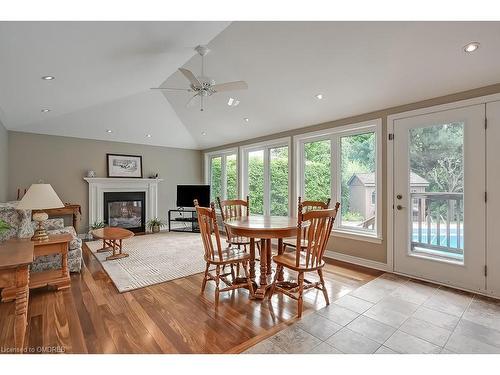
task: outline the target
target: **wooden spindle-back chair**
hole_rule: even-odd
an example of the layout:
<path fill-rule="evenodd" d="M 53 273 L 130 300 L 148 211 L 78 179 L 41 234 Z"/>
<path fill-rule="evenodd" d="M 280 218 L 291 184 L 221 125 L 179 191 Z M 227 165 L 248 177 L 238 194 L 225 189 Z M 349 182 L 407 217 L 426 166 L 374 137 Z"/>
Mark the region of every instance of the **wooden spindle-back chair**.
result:
<path fill-rule="evenodd" d="M 200 207 L 196 199 L 194 202 L 196 208 L 199 226 L 205 252 L 204 256 L 206 263 L 206 267 L 201 290 L 203 294 L 207 281 L 211 280 L 215 281 L 216 286 L 215 293 L 215 306 L 218 306 L 220 292 L 228 291 L 239 288 L 248 288 L 251 296 L 255 295 L 254 294 L 252 282 L 249 275 L 248 264 L 250 260 L 250 254 L 236 248 L 222 248 L 214 203 L 211 203 L 211 208 Z M 242 264 L 245 274 L 245 278 L 236 277 L 233 266 Z M 210 266 L 215 266 L 215 277 L 209 270 Z M 230 265 L 230 272 L 224 272 L 224 266 Z M 228 286 L 220 289 L 220 281 L 224 282 Z M 227 278 L 231 275 L 231 279 Z"/>
<path fill-rule="evenodd" d="M 328 198 L 326 202 L 318 201 L 313 201 L 311 200 L 302 202 L 300 195 L 298 198 L 298 207 L 302 206 L 302 212 L 305 213 L 314 210 L 319 210 L 328 209 L 330 204 L 330 198 Z M 286 251 L 286 247 L 296 248 L 296 243 L 295 239 L 285 239 L 283 242 L 283 251 Z M 301 249 L 304 250 L 307 246 L 307 240 L 305 237 L 305 229 L 304 227 L 301 245 Z"/>
<path fill-rule="evenodd" d="M 217 200 L 221 213 L 223 223 L 227 220 L 232 219 L 238 217 L 249 216 L 249 198 L 247 195 L 246 201 L 241 199 L 225 200 L 221 201 L 219 197 L 217 197 Z M 224 226 L 227 238 L 227 242 L 231 245 L 236 245 L 239 249 L 242 245 L 246 251 L 246 245 L 250 245 L 250 239 L 246 237 L 235 236 L 231 235 L 230 230 L 227 226 Z"/>
<path fill-rule="evenodd" d="M 301 317 L 303 308 L 303 291 L 314 287 L 322 291 L 327 304 L 329 304 L 328 294 L 325 285 L 322 269 L 324 265 L 323 257 L 340 204 L 337 202 L 334 209 L 312 210 L 305 213 L 302 212 L 302 205 L 299 204 L 296 246 L 296 251 L 293 253 L 285 253 L 281 255 L 274 256 L 273 259 L 277 266 L 275 277 L 271 289 L 269 299 L 276 290 L 298 301 L 298 316 Z M 294 271 L 298 272 L 298 282 L 278 282 L 278 275 L 283 272 L 283 268 L 287 268 Z M 311 282 L 304 279 L 305 272 L 318 272 L 319 282 Z M 307 239 L 307 245 L 305 249 L 301 249 L 302 239 Z"/>

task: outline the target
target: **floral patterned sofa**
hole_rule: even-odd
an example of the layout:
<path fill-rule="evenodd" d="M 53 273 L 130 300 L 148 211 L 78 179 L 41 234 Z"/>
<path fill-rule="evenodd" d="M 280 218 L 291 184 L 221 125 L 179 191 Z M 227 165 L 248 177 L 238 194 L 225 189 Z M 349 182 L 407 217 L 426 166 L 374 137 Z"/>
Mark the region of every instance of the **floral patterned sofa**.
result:
<path fill-rule="evenodd" d="M 29 238 L 33 235 L 36 223 L 31 221 L 31 210 L 17 210 L 16 208 L 18 201 L 10 202 L 0 203 L 0 219 L 4 220 L 11 228 L 0 235 L 0 242 L 14 237 L 23 238 Z M 45 226 L 49 234 L 60 234 L 67 233 L 71 234 L 73 238 L 69 244 L 68 265 L 70 272 L 80 272 L 82 264 L 82 241 L 77 235 L 75 229 L 71 226 L 64 226 L 64 219 L 50 219 L 45 222 Z M 61 263 L 61 259 L 60 255 L 49 255 L 45 256 L 37 257 L 31 266 L 31 270 L 34 272 L 60 268 Z"/>

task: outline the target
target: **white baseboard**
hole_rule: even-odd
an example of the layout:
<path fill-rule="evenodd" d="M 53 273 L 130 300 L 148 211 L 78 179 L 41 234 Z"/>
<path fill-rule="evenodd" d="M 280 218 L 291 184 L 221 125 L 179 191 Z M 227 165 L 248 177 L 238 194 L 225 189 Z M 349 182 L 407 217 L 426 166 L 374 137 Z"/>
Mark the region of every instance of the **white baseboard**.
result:
<path fill-rule="evenodd" d="M 332 251 L 326 251 L 324 256 L 327 258 L 333 259 L 362 266 L 379 270 L 387 272 L 393 272 L 392 268 L 388 264 L 367 259 L 361 258 Z"/>

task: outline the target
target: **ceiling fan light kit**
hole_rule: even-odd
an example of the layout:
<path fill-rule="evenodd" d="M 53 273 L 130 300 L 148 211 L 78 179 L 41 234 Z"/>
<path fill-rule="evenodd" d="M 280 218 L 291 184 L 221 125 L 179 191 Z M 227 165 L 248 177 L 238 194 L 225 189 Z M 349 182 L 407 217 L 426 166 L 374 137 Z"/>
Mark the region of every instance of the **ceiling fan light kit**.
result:
<path fill-rule="evenodd" d="M 206 45 L 200 45 L 195 47 L 195 51 L 201 56 L 201 73 L 199 76 L 195 76 L 190 70 L 183 68 L 178 69 L 189 82 L 190 84 L 188 89 L 174 88 L 165 87 L 151 88 L 154 90 L 177 91 L 181 91 L 194 92 L 194 94 L 187 102 L 186 107 L 190 107 L 196 98 L 200 98 L 200 111 L 204 111 L 204 99 L 220 92 L 248 89 L 248 84 L 244 81 L 236 81 L 217 84 L 214 80 L 209 77 L 205 76 L 204 67 L 204 57 L 211 51 Z"/>

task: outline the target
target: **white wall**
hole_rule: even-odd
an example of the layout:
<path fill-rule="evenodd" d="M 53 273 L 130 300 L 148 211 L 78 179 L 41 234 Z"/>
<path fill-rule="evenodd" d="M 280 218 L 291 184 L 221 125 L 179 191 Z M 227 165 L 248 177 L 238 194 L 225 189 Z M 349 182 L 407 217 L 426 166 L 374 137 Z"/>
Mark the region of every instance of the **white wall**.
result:
<path fill-rule="evenodd" d="M 175 208 L 177 184 L 197 184 L 202 183 L 202 160 L 200 151 L 126 143 L 93 140 L 15 132 L 10 131 L 9 136 L 9 182 L 8 200 L 15 200 L 17 188 L 24 189 L 41 179 L 53 186 L 64 203 L 79 203 L 82 208 L 82 220 L 79 229 L 80 234 L 88 229 L 88 184 L 83 179 L 89 169 L 95 170 L 97 177 L 106 177 L 106 153 L 116 153 L 142 156 L 144 178 L 156 172 L 164 181 L 160 183 L 158 193 L 158 216 L 166 219 L 169 208 Z"/>

